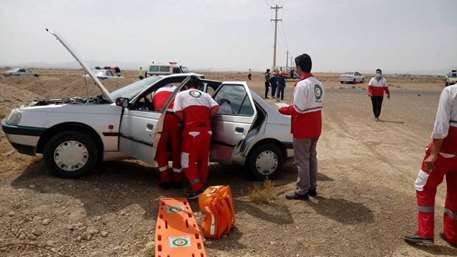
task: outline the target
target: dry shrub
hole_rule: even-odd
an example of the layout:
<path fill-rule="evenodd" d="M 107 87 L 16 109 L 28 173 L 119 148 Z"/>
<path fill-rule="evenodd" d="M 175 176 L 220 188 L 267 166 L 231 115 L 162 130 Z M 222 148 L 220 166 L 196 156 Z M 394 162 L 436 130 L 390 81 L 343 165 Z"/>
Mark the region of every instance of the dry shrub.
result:
<path fill-rule="evenodd" d="M 273 184 L 271 180 L 265 180 L 263 184 L 259 185 L 255 185 L 251 193 L 250 191 L 249 198 L 250 200 L 255 203 L 262 204 L 268 204 L 272 201 L 273 197 Z"/>

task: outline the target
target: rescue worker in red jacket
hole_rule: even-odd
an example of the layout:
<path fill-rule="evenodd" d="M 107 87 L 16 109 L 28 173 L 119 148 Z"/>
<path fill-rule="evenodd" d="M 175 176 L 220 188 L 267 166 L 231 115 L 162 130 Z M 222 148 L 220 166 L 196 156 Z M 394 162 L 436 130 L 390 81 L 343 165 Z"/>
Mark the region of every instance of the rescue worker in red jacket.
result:
<path fill-rule="evenodd" d="M 371 99 L 372 103 L 372 107 L 374 116 L 376 121 L 379 121 L 379 117 L 381 113 L 382 106 L 384 94 L 387 94 L 387 97 L 390 98 L 390 93 L 386 79 L 383 77 L 381 69 L 377 69 L 375 77 L 371 78 L 369 82 L 368 89 L 368 94 Z"/>
<path fill-rule="evenodd" d="M 296 69 L 300 77 L 300 81 L 295 86 L 292 105 L 280 108 L 279 112 L 286 115 L 291 115 L 291 131 L 293 135 L 293 144 L 298 174 L 298 178 L 296 184 L 296 189 L 294 193 L 286 195 L 286 198 L 290 200 L 308 200 L 310 196 L 314 197 L 317 196 L 316 186 L 317 166 L 317 155 L 316 148 L 319 137 L 321 133 L 322 123 L 322 116 L 321 112 L 323 105 L 323 101 L 324 91 L 321 82 L 311 74 L 312 60 L 308 54 L 303 54 L 295 58 L 296 65 Z"/>
<path fill-rule="evenodd" d="M 192 77 L 188 85 L 189 89 L 179 92 L 176 96 L 173 110 L 183 123 L 182 139 L 181 166 L 191 186 L 191 191 L 189 194 L 189 199 L 195 199 L 204 189 L 208 173 L 208 166 L 210 147 L 210 141 L 212 133 L 211 126 L 211 118 L 217 113 L 219 106 L 215 100 L 208 94 L 197 89 L 201 85 L 201 81 L 196 77 Z"/>
<path fill-rule="evenodd" d="M 432 142 L 428 147 L 420 170 L 415 183 L 417 202 L 418 206 L 417 213 L 417 230 L 415 234 L 404 238 L 406 242 L 416 244 L 431 244 L 434 240 L 434 213 L 435 197 L 438 185 L 443 181 L 444 176 L 446 177 L 447 189 L 445 204 L 442 238 L 453 246 L 457 248 L 457 85 L 455 85 L 444 88 L 441 94 L 432 135 Z"/>
<path fill-rule="evenodd" d="M 170 186 L 180 187 L 181 179 L 180 155 L 181 151 L 180 146 L 181 131 L 178 117 L 177 117 L 173 111 L 173 100 L 166 111 L 162 133 L 161 137 L 158 143 L 156 158 L 159 168 L 159 179 L 160 181 L 159 186 L 165 189 L 172 187 Z M 159 112 L 163 107 L 176 89 L 176 86 L 166 86 L 157 90 L 154 95 L 152 102 L 154 111 Z M 167 162 L 169 162 L 168 155 L 169 145 L 171 151 L 173 172 L 171 172 Z"/>

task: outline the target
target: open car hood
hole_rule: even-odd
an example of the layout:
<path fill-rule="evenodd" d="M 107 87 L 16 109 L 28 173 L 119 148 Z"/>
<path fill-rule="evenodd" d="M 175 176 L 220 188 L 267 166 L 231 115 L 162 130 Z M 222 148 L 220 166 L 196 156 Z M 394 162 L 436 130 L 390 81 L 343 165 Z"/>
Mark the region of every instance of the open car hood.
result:
<path fill-rule="evenodd" d="M 95 82 L 97 86 L 98 86 L 102 93 L 103 98 L 107 101 L 113 103 L 114 101 L 111 97 L 108 90 L 107 90 L 98 78 L 93 73 L 85 63 L 79 58 L 75 52 L 64 40 L 60 35 L 46 28 L 46 32 L 47 31 L 57 39 L 67 50 L 75 59 L 87 73 Z"/>

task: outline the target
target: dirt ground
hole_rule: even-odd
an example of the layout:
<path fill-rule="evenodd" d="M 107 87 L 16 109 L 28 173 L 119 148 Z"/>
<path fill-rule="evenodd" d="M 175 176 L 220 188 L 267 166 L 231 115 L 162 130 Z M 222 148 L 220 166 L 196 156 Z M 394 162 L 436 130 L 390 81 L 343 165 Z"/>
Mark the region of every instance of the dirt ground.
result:
<path fill-rule="evenodd" d="M 443 83 L 442 78 L 434 76 L 387 75 L 392 88 L 392 99 L 385 100 L 381 123 L 373 120 L 365 84 L 340 86 L 334 74 L 319 73 L 318 77 L 323 81 L 326 89 L 323 133 L 318 146 L 319 162 L 318 197 L 308 202 L 284 201 L 284 194 L 293 190 L 296 170 L 291 161 L 287 163 L 278 179 L 274 181 L 274 199 L 270 205 L 253 204 L 247 196 L 255 183 L 239 168 L 214 164 L 210 166 L 210 185 L 229 184 L 233 189 L 236 212 L 236 227 L 230 235 L 218 241 L 207 241 L 205 245 L 208 256 L 229 257 L 239 256 L 243 257 L 350 256 L 456 256 L 457 251 L 437 237 L 435 246 L 415 248 L 403 243 L 402 236 L 415 231 L 415 216 L 416 210 L 414 184 L 426 143 L 428 143 L 438 99 Z M 157 186 L 158 179 L 151 168 L 134 161 L 121 161 L 104 163 L 89 176 L 76 180 L 57 179 L 48 175 L 41 159 L 18 154 L 8 143 L 4 134 L 0 133 L 0 256 L 153 256 L 155 221 L 159 196 L 182 196 L 182 190 L 162 191 Z M 40 78 L 0 78 L 0 118 L 5 117 L 12 108 L 36 98 L 93 94 L 98 93 L 93 84 L 87 91 L 81 71 L 40 70 Z M 437 197 L 436 236 L 441 231 L 444 191 L 442 186 Z M 247 76 L 242 73 L 209 73 L 208 78 L 226 80 L 245 80 Z M 133 71 L 124 79 L 108 81 L 108 88 L 113 89 L 135 80 Z M 263 92 L 262 74 L 255 74 L 249 85 L 260 94 Z M 287 83 L 286 99 L 290 99 L 293 83 Z"/>

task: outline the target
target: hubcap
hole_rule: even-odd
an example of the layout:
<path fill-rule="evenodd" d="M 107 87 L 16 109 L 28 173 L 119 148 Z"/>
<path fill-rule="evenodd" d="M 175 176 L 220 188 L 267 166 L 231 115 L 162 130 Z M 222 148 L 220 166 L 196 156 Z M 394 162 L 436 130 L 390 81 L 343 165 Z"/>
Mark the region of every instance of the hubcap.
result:
<path fill-rule="evenodd" d="M 58 145 L 54 152 L 54 160 L 56 165 L 61 169 L 65 171 L 75 171 L 83 167 L 87 163 L 89 155 L 88 151 L 86 147 L 83 143 L 76 141 L 73 140 L 69 141 L 65 141 Z"/>
<path fill-rule="evenodd" d="M 272 151 L 268 150 L 262 152 L 257 156 L 256 163 L 256 168 L 258 172 L 265 176 L 270 175 L 275 172 L 278 166 L 279 160 L 277 154 Z"/>

